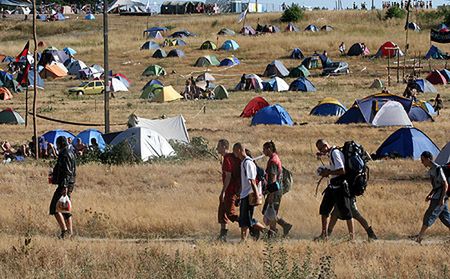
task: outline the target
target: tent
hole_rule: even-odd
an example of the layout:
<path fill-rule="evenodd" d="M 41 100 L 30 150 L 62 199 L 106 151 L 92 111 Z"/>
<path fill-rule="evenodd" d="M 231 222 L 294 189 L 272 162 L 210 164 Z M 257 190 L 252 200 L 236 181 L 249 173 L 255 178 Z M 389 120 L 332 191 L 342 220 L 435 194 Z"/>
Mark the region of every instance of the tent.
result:
<path fill-rule="evenodd" d="M 87 68 L 87 66 L 83 61 L 79 60 L 74 60 L 67 66 L 68 74 L 71 75 L 79 75 L 79 71 L 83 69 Z"/>
<path fill-rule="evenodd" d="M 233 56 L 231 57 L 226 58 L 221 61 L 220 60 L 220 65 L 218 66 L 232 66 L 239 65 L 240 63 L 239 59 L 236 57 Z"/>
<path fill-rule="evenodd" d="M 323 99 L 311 110 L 310 115 L 323 116 L 339 116 L 343 115 L 346 111 L 346 107 L 336 99 L 328 97 Z"/>
<path fill-rule="evenodd" d="M 267 106 L 261 109 L 253 116 L 251 124 L 252 126 L 261 124 L 272 125 L 283 125 L 292 126 L 294 123 L 288 112 L 279 104 L 276 104 L 271 106 Z"/>
<path fill-rule="evenodd" d="M 163 88 L 163 86 L 159 84 L 155 83 L 155 84 L 150 85 L 143 88 L 142 93 L 140 96 L 141 99 L 146 99 L 151 100 L 155 98 L 155 90 L 159 88 Z"/>
<path fill-rule="evenodd" d="M 348 56 L 356 56 L 363 55 L 365 56 L 370 54 L 370 52 L 368 48 L 364 45 L 361 43 L 354 43 L 349 49 L 347 53 Z"/>
<path fill-rule="evenodd" d="M 285 31 L 290 32 L 298 32 L 300 31 L 298 27 L 297 27 L 291 22 L 289 23 L 288 24 L 285 29 Z"/>
<path fill-rule="evenodd" d="M 294 48 L 290 55 L 290 58 L 293 59 L 303 59 L 304 57 L 303 53 L 302 52 L 299 48 Z"/>
<path fill-rule="evenodd" d="M 91 144 L 91 139 L 95 139 L 97 143 L 100 150 L 102 151 L 105 149 L 106 145 L 101 132 L 95 129 L 88 129 L 79 133 L 73 141 L 74 146 L 79 143 L 78 142 L 78 138 L 82 140 L 80 141 L 88 146 L 92 145 Z"/>
<path fill-rule="evenodd" d="M 265 72 L 264 70 L 263 76 L 269 77 L 276 76 L 281 77 L 285 77 L 289 75 L 289 72 L 282 62 L 278 60 L 275 60 L 266 66 Z"/>
<path fill-rule="evenodd" d="M 239 45 L 233 40 L 228 40 L 224 42 L 221 47 L 222 50 L 231 51 L 233 51 L 239 49 Z"/>
<path fill-rule="evenodd" d="M 413 126 L 411 121 L 408 116 L 402 104 L 398 102 L 394 101 L 388 101 L 383 105 L 375 115 L 372 121 L 372 125 L 380 127 L 381 126 Z"/>
<path fill-rule="evenodd" d="M 128 88 L 130 87 L 131 81 L 124 75 L 120 73 L 117 73 L 113 75 L 113 78 L 115 78 L 119 80 Z"/>
<path fill-rule="evenodd" d="M 442 23 L 437 26 L 437 30 L 442 33 L 448 32 L 449 30 L 446 24 Z"/>
<path fill-rule="evenodd" d="M 206 55 L 208 56 L 203 56 L 197 59 L 196 63 L 194 65 L 198 67 L 211 66 L 219 66 L 220 64 L 220 63 L 216 56 L 212 55 Z"/>
<path fill-rule="evenodd" d="M 84 18 L 86 20 L 95 20 L 95 16 L 91 13 L 87 14 Z"/>
<path fill-rule="evenodd" d="M 415 104 L 421 107 L 428 113 L 432 116 L 438 115 L 437 114 L 434 108 L 429 102 L 423 101 L 416 101 Z"/>
<path fill-rule="evenodd" d="M 164 45 L 167 46 L 186 46 L 187 44 L 184 40 L 180 39 L 167 39 L 164 41 Z"/>
<path fill-rule="evenodd" d="M 171 86 L 165 86 L 161 88 L 156 88 L 154 91 L 154 96 L 151 100 L 153 101 L 162 103 L 163 102 L 168 102 L 178 100 L 184 98 Z"/>
<path fill-rule="evenodd" d="M 319 57 L 317 56 L 310 56 L 312 57 L 307 57 L 303 60 L 301 64 L 307 68 L 309 71 L 309 69 L 313 69 L 320 68 L 319 59 Z"/>
<path fill-rule="evenodd" d="M 60 21 L 64 21 L 66 19 L 64 15 L 61 13 L 56 13 L 58 14 L 54 14 L 53 17 L 55 20 Z"/>
<path fill-rule="evenodd" d="M 68 72 L 66 68 L 65 68 L 63 64 L 55 62 L 51 63 L 53 64 L 47 64 L 44 68 L 40 73 L 40 76 L 43 78 L 53 78 L 51 79 L 59 78 L 67 76 Z"/>
<path fill-rule="evenodd" d="M 391 101 L 395 101 L 401 103 L 406 113 L 409 113 L 412 105 L 412 100 L 388 93 L 378 93 L 380 94 L 371 95 L 359 100 L 356 100 L 352 107 L 344 114 L 338 119 L 337 124 L 364 123 L 372 123 L 375 116 L 386 102 Z"/>
<path fill-rule="evenodd" d="M 150 129 L 158 133 L 162 136 L 168 141 L 173 140 L 186 143 L 190 143 L 188 132 L 185 123 L 184 116 L 180 115 L 163 119 L 148 119 L 139 117 L 133 114 L 131 114 L 128 119 L 128 127 L 141 127 L 145 128 Z"/>
<path fill-rule="evenodd" d="M 280 92 L 289 90 L 289 85 L 282 79 L 278 77 L 274 77 L 274 78 L 268 81 L 263 83 L 264 89 L 264 90 L 271 91 Z"/>
<path fill-rule="evenodd" d="M 256 35 L 256 31 L 250 26 L 245 26 L 240 30 L 240 34 L 245 35 Z"/>
<path fill-rule="evenodd" d="M 414 31 L 418 32 L 422 30 L 420 29 L 419 25 L 414 22 L 408 22 L 406 26 L 405 25 L 405 29 L 407 28 Z"/>
<path fill-rule="evenodd" d="M 111 88 L 112 92 L 118 92 L 122 91 L 125 92 L 129 91 L 127 87 L 120 79 L 121 78 L 113 77 L 111 80 Z"/>
<path fill-rule="evenodd" d="M 8 88 L 4 87 L 0 87 L 0 100 L 9 100 L 13 98 L 13 96 L 9 90 Z"/>
<path fill-rule="evenodd" d="M 440 70 L 440 72 L 444 77 L 446 79 L 447 83 L 450 83 L 450 71 L 446 69 L 442 69 L 444 70 Z"/>
<path fill-rule="evenodd" d="M 152 79 L 146 83 L 142 89 L 143 90 L 144 90 L 149 86 L 156 84 L 163 86 L 161 85 L 163 85 L 161 81 L 154 79 Z"/>
<path fill-rule="evenodd" d="M 369 88 L 372 89 L 383 89 L 384 87 L 383 82 L 379 79 L 375 79 Z"/>
<path fill-rule="evenodd" d="M 160 45 L 157 43 L 153 41 L 148 41 L 146 42 L 142 45 L 140 49 L 142 50 L 145 49 L 156 49 L 160 48 Z"/>
<path fill-rule="evenodd" d="M 59 136 L 63 136 L 67 138 L 72 138 L 73 140 L 75 136 L 71 133 L 64 130 L 58 129 L 54 130 L 49 131 L 42 135 L 42 136 L 47 142 L 53 144 L 56 148 L 56 140 Z"/>
<path fill-rule="evenodd" d="M 448 56 L 441 50 L 437 47 L 433 45 L 432 45 L 428 51 L 425 56 L 425 59 L 448 59 Z"/>
<path fill-rule="evenodd" d="M 58 50 L 52 47 L 50 47 L 43 51 L 38 64 L 44 66 L 53 62 L 57 62 L 64 63 L 68 60 L 70 59 L 69 54 L 68 54 L 63 50 Z"/>
<path fill-rule="evenodd" d="M 388 137 L 379 147 L 376 152 L 376 156 L 378 159 L 387 157 L 400 158 L 411 158 L 415 160 L 419 160 L 422 152 L 427 151 L 431 152 L 435 158 L 439 153 L 439 149 L 430 138 L 417 128 L 400 128 Z"/>
<path fill-rule="evenodd" d="M 305 31 L 318 32 L 320 31 L 318 27 L 312 24 L 309 25 L 304 29 Z"/>
<path fill-rule="evenodd" d="M 187 30 L 180 30 L 182 31 L 177 31 L 171 34 L 170 37 L 175 38 L 179 37 L 180 38 L 194 36 L 196 35 L 192 33 Z"/>
<path fill-rule="evenodd" d="M 251 117 L 255 115 L 259 110 L 270 105 L 269 104 L 263 97 L 254 97 L 253 99 L 249 101 L 249 102 L 245 107 L 240 115 L 240 117 Z"/>
<path fill-rule="evenodd" d="M 147 38 L 156 39 L 163 39 L 163 37 L 160 31 L 152 31 L 147 33 Z"/>
<path fill-rule="evenodd" d="M 219 100 L 223 99 L 227 99 L 229 95 L 229 94 L 225 87 L 221 85 L 219 85 L 215 87 L 213 91 L 214 95 L 214 98 Z"/>
<path fill-rule="evenodd" d="M 180 57 L 180 58 L 185 56 L 184 52 L 179 49 L 173 49 L 168 52 L 170 53 L 167 53 L 167 57 Z"/>
<path fill-rule="evenodd" d="M 164 32 L 168 31 L 168 28 L 164 27 L 156 26 L 145 30 L 144 33 L 145 35 L 145 33 L 158 32 Z"/>
<path fill-rule="evenodd" d="M 196 79 L 198 81 L 215 81 L 215 79 L 213 75 L 209 73 L 205 73 L 207 72 L 204 73 L 199 75 Z"/>
<path fill-rule="evenodd" d="M 446 79 L 438 70 L 433 70 L 426 78 L 426 80 L 430 82 L 430 83 L 434 85 L 441 84 L 447 84 L 447 80 Z"/>
<path fill-rule="evenodd" d="M 15 80 L 13 75 L 5 71 L 1 71 L 0 69 L 0 87 L 4 87 L 8 89 L 13 92 L 17 92 L 20 91 L 20 87 L 17 81 Z"/>
<path fill-rule="evenodd" d="M 419 105 L 414 104 L 411 108 L 408 114 L 408 118 L 409 117 L 411 121 L 415 122 L 430 121 L 434 121 L 432 117 L 428 111 L 421 106 Z"/>
<path fill-rule="evenodd" d="M 25 122 L 21 115 L 15 111 L 11 108 L 7 108 L 0 112 L 0 124 L 17 124 L 21 125 L 26 123 Z"/>
<path fill-rule="evenodd" d="M 246 90 L 263 90 L 263 82 L 261 78 L 258 75 L 254 74 L 246 74 L 245 77 L 245 84 L 243 89 Z M 236 87 L 236 90 L 238 90 L 242 89 L 240 82 Z"/>
<path fill-rule="evenodd" d="M 165 138 L 158 133 L 150 129 L 142 127 L 133 127 L 124 131 L 118 135 L 111 141 L 111 145 L 115 146 L 120 144 L 124 142 L 128 144 L 133 151 L 135 155 L 143 161 L 147 161 L 152 158 L 159 157 L 167 157 L 174 156 L 175 152 Z"/>
<path fill-rule="evenodd" d="M 215 44 L 211 41 L 205 41 L 205 43 L 204 41 L 200 47 L 201 50 L 208 50 L 206 49 L 212 50 L 216 50 L 217 48 L 216 44 Z"/>
<path fill-rule="evenodd" d="M 160 49 L 158 49 L 153 53 L 152 57 L 155 58 L 163 58 L 167 57 L 167 56 L 166 52 L 162 49 L 158 48 Z"/>
<path fill-rule="evenodd" d="M 315 87 L 307 78 L 303 77 L 299 77 L 290 84 L 289 90 L 292 91 L 314 92 L 316 91 L 316 88 Z"/>
<path fill-rule="evenodd" d="M 381 45 L 379 49 L 375 55 L 375 58 L 384 57 L 382 58 L 389 57 L 391 58 L 399 56 L 401 57 L 404 55 L 403 53 L 398 46 L 398 45 L 392 42 L 388 41 Z"/>
<path fill-rule="evenodd" d="M 158 65 L 149 65 L 145 70 L 142 75 L 147 76 L 163 76 L 167 74 L 164 68 Z"/>
<path fill-rule="evenodd" d="M 70 56 L 73 56 L 78 52 L 73 49 L 74 48 L 67 47 L 62 50 L 66 53 L 66 54 Z"/>
<path fill-rule="evenodd" d="M 320 30 L 323 31 L 329 32 L 334 30 L 334 27 L 333 27 L 329 25 L 325 25 L 321 27 Z"/>
<path fill-rule="evenodd" d="M 450 163 L 450 143 L 449 141 L 439 153 L 435 159 L 435 162 L 440 165 L 442 165 Z"/>
<path fill-rule="evenodd" d="M 304 66 L 302 65 L 299 66 L 294 68 L 290 71 L 289 76 L 290 77 L 308 77 L 310 74 L 309 70 Z"/>
<path fill-rule="evenodd" d="M 234 36 L 236 34 L 233 30 L 226 28 L 222 28 L 217 34 L 219 35 L 223 35 Z"/>
<path fill-rule="evenodd" d="M 428 93 L 437 93 L 437 91 L 436 89 L 428 80 L 424 79 L 416 79 L 413 83 L 413 85 L 411 85 L 419 91 L 417 92 Z"/>

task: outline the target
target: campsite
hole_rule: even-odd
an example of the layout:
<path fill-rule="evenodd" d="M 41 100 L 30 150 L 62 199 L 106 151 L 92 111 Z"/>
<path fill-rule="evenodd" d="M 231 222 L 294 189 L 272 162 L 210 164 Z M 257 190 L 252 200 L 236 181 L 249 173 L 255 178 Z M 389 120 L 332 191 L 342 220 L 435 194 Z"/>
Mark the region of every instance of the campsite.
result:
<path fill-rule="evenodd" d="M 372 58 L 359 55 L 340 57 L 338 47 L 343 40 L 349 49 L 353 44 L 363 42 L 374 56 L 385 42 L 395 42 L 404 50 L 404 20 L 379 21 L 376 11 L 309 11 L 303 20 L 295 23 L 300 32 L 284 32 L 288 23 L 279 22 L 280 13 L 248 14 L 245 24 L 256 28 L 257 22 L 278 26 L 282 32 L 252 36 L 238 34 L 244 25 L 237 22 L 237 15 L 160 15 L 145 17 L 109 16 L 109 69 L 126 77 L 115 85 L 128 90 L 118 90 L 110 100 L 111 132 L 125 131 L 131 114 L 144 119 L 163 120 L 182 115 L 190 141 L 202 138 L 212 154 L 219 139 L 226 138 L 232 143 L 242 142 L 257 156 L 261 155 L 263 142 L 274 140 L 283 164 L 293 172 L 295 184 L 283 200 L 282 214 L 294 224 L 288 239 L 275 242 L 222 243 L 216 242 L 218 197 L 221 189 L 221 165 L 216 156 L 208 155 L 171 159 L 171 145 L 160 147 L 168 158 L 133 164 L 112 165 L 93 162 L 79 165 L 73 203 L 75 235 L 70 241 L 57 241 L 55 222 L 48 214 L 48 204 L 55 187 L 46 181 L 52 160 L 32 160 L 0 165 L 0 277 L 5 278 L 106 278 L 264 278 L 267 252 L 291 267 L 295 263 L 318 271 L 322 268 L 333 270 L 331 278 L 448 278 L 448 230 L 440 222 L 432 227 L 421 246 L 407 238 L 419 231 L 423 214 L 428 205 L 423 200 L 431 188 L 424 169 L 413 150 L 402 158 L 389 158 L 380 148 L 388 137 L 400 129 L 413 140 L 423 134 L 440 150 L 450 142 L 450 92 L 448 84 L 432 84 L 443 98 L 445 108 L 430 121 L 411 122 L 405 109 L 414 106 L 401 98 L 407 83 L 396 81 L 396 72 L 392 70 L 388 87 L 387 58 Z M 369 243 L 362 228 L 355 224 L 356 243 L 349 243 L 344 240 L 346 229 L 344 222 L 338 222 L 332 238 L 325 244 L 311 241 L 320 231 L 319 205 L 322 195 L 314 195 L 318 179 L 315 141 L 323 137 L 339 147 L 347 140 L 356 140 L 370 153 L 378 153 L 382 159 L 369 162 L 371 176 L 367 192 L 358 199 L 358 206 L 368 217 L 380 240 Z M 69 94 L 68 89 L 80 86 L 83 78 L 46 67 L 43 71 L 44 89 L 38 89 L 37 113 L 48 118 L 77 123 L 81 125 L 54 122 L 38 118 L 38 135 L 60 128 L 75 135 L 87 129 L 94 128 L 104 132 L 103 94 Z M 37 22 L 38 40 L 59 50 L 69 47 L 78 52 L 73 56 L 86 64 L 86 75 L 96 75 L 94 65 L 103 65 L 102 16 L 96 14 L 93 20 L 85 21 L 83 17 L 53 22 Z M 15 58 L 31 36 L 31 22 L 9 18 L 0 21 L 0 53 Z M 429 31 L 432 25 L 419 22 L 422 32 L 409 32 L 408 64 L 416 55 L 422 57 L 420 78 L 426 79 L 429 73 L 446 68 L 446 60 L 424 58 L 430 48 Z M 229 93 L 222 99 L 180 100 L 187 79 L 206 73 L 214 76 L 214 85 L 224 87 Z M 289 56 L 296 47 L 307 58 L 326 50 L 331 61 L 348 63 L 348 74 L 322 75 L 321 61 L 317 69 Z M 32 116 L 28 115 L 29 125 L 0 125 L 0 140 L 18 144 L 28 144 L 33 133 Z M 383 89 L 372 85 L 378 78 L 399 101 L 385 108 L 386 117 L 371 114 L 364 104 L 370 104 Z M 20 91 L 0 101 L 0 111 L 11 107 L 23 120 L 6 111 L 18 124 L 25 120 L 25 93 Z M 196 35 L 179 38 L 187 44 L 161 47 L 168 55 L 172 49 L 174 57 L 154 58 L 151 41 L 161 46 L 169 35 L 185 29 Z M 266 126 L 265 117 L 239 117 L 248 103 L 256 96 L 256 106 L 280 118 Z M 164 39 L 143 37 L 143 31 L 153 26 L 166 26 L 172 29 L 161 33 Z M 163 85 L 154 85 L 154 101 L 150 101 L 143 87 L 151 80 L 159 80 Z M 332 31 L 304 32 L 306 26 L 326 26 L 334 26 Z M 234 90 L 245 73 L 251 89 L 244 91 Z M 418 93 L 417 99 L 429 102 L 437 96 L 435 92 Z M 353 106 L 350 124 L 336 124 Z M 239 226 L 230 224 L 230 238 L 239 239 Z M 217 35 L 224 27 L 235 31 L 236 35 Z M 449 44 L 437 44 L 443 52 L 450 52 Z M 261 209 L 256 208 L 255 217 L 262 221 Z M 135 127 L 132 132 L 151 133 Z M 331 106 L 316 110 L 318 104 Z M 265 81 L 272 90 L 263 90 Z M 230 64 L 219 66 L 225 58 Z M 266 158 L 257 162 L 264 167 Z M 32 92 L 30 88 L 29 104 L 31 108 Z M 82 124 L 100 124 L 95 128 Z M 145 153 L 141 159 L 152 157 Z M 398 58 L 390 58 L 391 65 Z M 391 54 L 381 51 L 380 56 Z"/>

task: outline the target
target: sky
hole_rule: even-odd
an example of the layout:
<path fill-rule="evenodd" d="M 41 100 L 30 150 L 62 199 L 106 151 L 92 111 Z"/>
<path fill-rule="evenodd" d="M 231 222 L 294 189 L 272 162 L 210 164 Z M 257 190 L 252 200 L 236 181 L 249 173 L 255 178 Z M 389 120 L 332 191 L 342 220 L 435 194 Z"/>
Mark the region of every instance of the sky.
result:
<path fill-rule="evenodd" d="M 310 0 L 294 1 L 290 0 L 292 1 L 286 1 L 286 4 L 289 4 L 293 2 L 298 3 L 302 6 L 313 6 L 311 7 L 320 6 L 320 7 L 324 6 L 332 10 L 335 6 L 335 0 Z M 353 5 L 353 1 L 359 4 L 363 2 L 367 2 L 366 3 L 369 8 L 371 5 L 372 0 L 367 0 L 363 1 L 359 0 L 354 1 L 350 0 L 341 0 L 343 7 L 349 7 Z M 434 7 L 444 4 L 450 5 L 450 1 L 448 0 L 433 0 L 432 3 Z M 377 8 L 381 7 L 382 0 L 374 0 L 374 3 Z M 274 3 L 278 3 L 278 2 L 282 3 L 282 0 L 266 0 L 268 2 Z M 265 0 L 261 0 L 259 1 L 261 2 L 265 2 Z M 401 0 L 397 0 L 398 3 Z M 391 1 L 394 2 L 396 1 Z"/>

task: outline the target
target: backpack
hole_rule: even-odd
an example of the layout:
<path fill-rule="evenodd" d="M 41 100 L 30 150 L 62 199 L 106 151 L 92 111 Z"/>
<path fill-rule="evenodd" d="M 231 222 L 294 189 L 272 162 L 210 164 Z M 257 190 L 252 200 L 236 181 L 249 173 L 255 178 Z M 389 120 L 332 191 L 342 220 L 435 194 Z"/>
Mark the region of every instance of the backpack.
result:
<path fill-rule="evenodd" d="M 281 180 L 282 185 L 282 189 L 283 195 L 289 192 L 293 183 L 293 177 L 292 172 L 287 169 L 284 167 L 282 167 L 282 182 Z"/>
<path fill-rule="evenodd" d="M 363 195 L 366 189 L 368 183 L 369 177 L 369 169 L 367 165 L 367 161 L 370 160 L 361 144 L 351 141 L 345 142 L 343 147 L 338 149 L 344 154 L 345 178 L 348 184 L 351 197 Z"/>
<path fill-rule="evenodd" d="M 446 164 L 441 166 L 442 169 L 446 178 L 447 183 L 450 184 L 450 168 L 450 162 Z M 449 186 L 447 190 L 447 196 L 450 196 L 450 185 Z"/>

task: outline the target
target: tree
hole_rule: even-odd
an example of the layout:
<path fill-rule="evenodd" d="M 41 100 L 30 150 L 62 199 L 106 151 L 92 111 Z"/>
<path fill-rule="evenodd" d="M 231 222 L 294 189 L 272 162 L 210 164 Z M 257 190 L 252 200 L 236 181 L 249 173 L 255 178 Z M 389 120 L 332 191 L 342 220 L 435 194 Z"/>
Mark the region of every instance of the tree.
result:
<path fill-rule="evenodd" d="M 392 6 L 392 7 L 388 9 L 385 16 L 385 20 L 394 18 L 398 18 L 401 19 L 405 17 L 406 13 L 404 10 L 399 7 L 395 6 Z"/>
<path fill-rule="evenodd" d="M 296 4 L 292 4 L 291 6 L 284 11 L 281 17 L 281 21 L 284 22 L 296 22 L 303 19 L 304 15 L 304 13 L 300 6 Z"/>

